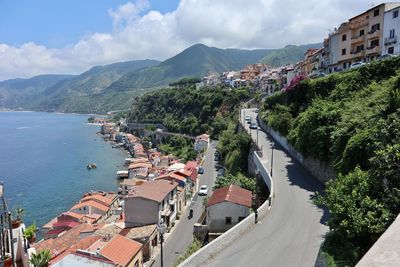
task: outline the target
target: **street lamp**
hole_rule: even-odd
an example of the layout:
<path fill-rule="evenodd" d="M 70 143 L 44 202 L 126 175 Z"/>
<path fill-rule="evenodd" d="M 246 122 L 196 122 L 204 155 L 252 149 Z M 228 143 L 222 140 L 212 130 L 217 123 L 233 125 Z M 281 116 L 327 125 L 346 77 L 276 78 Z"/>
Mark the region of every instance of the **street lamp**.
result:
<path fill-rule="evenodd" d="M 273 156 L 274 148 L 275 144 L 273 140 L 272 142 L 272 146 L 271 155 L 271 168 L 270 175 L 272 178 L 273 163 Z"/>
<path fill-rule="evenodd" d="M 164 220 L 161 218 L 159 225 L 157 226 L 160 236 L 161 255 L 161 267 L 163 267 L 163 245 L 165 229 L 166 227 L 164 223 Z"/>

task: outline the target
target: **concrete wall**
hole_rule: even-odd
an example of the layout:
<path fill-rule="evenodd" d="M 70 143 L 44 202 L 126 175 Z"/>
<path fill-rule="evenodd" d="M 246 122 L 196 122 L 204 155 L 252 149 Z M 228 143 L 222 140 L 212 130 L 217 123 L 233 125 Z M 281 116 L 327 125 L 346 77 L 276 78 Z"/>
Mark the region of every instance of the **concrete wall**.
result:
<path fill-rule="evenodd" d="M 210 232 L 219 233 L 224 232 L 228 230 L 238 223 L 239 223 L 239 217 L 247 217 L 250 213 L 250 208 L 240 205 L 229 202 L 222 202 L 209 206 L 207 209 L 207 223 Z M 231 224 L 225 224 L 225 217 L 231 217 Z"/>
<path fill-rule="evenodd" d="M 179 265 L 180 266 L 205 266 L 208 259 L 214 255 L 218 254 L 220 251 L 239 237 L 246 231 L 254 225 L 255 221 L 255 215 L 256 214 L 252 213 L 242 221 L 214 240 L 199 250 Z M 269 179 L 271 184 L 271 196 L 273 196 L 273 184 L 272 179 L 269 174 L 265 166 L 263 166 L 261 161 L 262 157 L 259 155 L 253 157 L 256 165 L 260 167 L 260 175 L 263 177 L 264 181 Z M 270 201 L 265 201 L 258 209 L 259 219 L 262 219 L 268 212 L 270 208 Z M 265 174 L 268 177 L 264 177 Z"/>
<path fill-rule="evenodd" d="M 160 221 L 158 220 L 159 216 L 159 205 L 157 202 L 136 197 L 127 197 L 124 204 L 125 222 L 126 226 L 129 227 L 152 224 L 156 224 Z"/>
<path fill-rule="evenodd" d="M 257 119 L 260 127 L 266 132 L 272 136 L 274 140 L 280 144 L 286 151 L 300 163 L 304 166 L 303 167 L 307 170 L 320 181 L 324 183 L 330 179 L 336 177 L 337 175 L 335 171 L 331 165 L 321 160 L 309 157 L 304 157 L 292 147 L 289 143 L 286 138 L 283 137 L 277 132 L 267 125 L 258 117 Z"/>
<path fill-rule="evenodd" d="M 357 264 L 356 267 L 370 267 L 391 266 L 395 267 L 400 266 L 400 215 L 398 215 L 396 219 L 387 230 L 386 230 L 372 247 Z"/>

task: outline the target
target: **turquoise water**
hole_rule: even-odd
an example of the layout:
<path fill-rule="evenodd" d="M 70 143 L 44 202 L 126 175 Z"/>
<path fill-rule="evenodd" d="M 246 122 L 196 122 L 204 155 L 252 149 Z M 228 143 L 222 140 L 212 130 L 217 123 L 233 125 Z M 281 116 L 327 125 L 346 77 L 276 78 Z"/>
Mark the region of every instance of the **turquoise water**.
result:
<path fill-rule="evenodd" d="M 121 168 L 126 156 L 125 152 L 111 147 L 111 143 L 107 143 L 95 133 L 99 130 L 99 126 L 85 124 L 88 116 L 84 115 L 45 113 L 35 112 L 0 112 L 0 179 L 5 183 L 5 196 L 10 209 L 22 206 L 25 210 L 24 222 L 29 224 L 35 221 L 39 227 L 62 212 L 70 208 L 86 192 L 92 190 L 116 191 L 118 184 L 116 177 L 116 171 Z M 97 169 L 88 171 L 85 166 L 89 163 L 96 163 Z"/>

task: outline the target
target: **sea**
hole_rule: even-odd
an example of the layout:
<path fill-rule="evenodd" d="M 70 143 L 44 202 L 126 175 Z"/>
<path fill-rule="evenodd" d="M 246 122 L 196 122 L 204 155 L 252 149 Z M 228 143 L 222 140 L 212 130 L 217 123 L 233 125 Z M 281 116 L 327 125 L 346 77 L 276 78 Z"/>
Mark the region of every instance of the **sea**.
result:
<path fill-rule="evenodd" d="M 86 123 L 88 115 L 48 113 L 38 112 L 0 112 L 0 180 L 4 185 L 4 195 L 9 211 L 21 206 L 25 209 L 24 222 L 28 225 L 34 222 L 39 227 L 69 208 L 81 198 L 83 194 L 92 190 L 112 191 L 117 193 L 118 183 L 116 176 L 117 170 L 121 169 L 127 154 L 124 150 L 112 148 L 112 144 L 103 140 L 97 133 L 101 127 L 97 125 L 91 125 Z M 95 163 L 98 168 L 89 170 L 85 167 L 90 163 Z"/>

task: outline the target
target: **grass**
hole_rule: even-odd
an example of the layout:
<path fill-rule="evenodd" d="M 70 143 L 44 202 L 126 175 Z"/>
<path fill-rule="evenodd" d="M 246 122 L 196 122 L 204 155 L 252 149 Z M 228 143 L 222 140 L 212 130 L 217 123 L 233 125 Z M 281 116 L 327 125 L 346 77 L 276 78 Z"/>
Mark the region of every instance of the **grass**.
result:
<path fill-rule="evenodd" d="M 174 265 L 175 267 L 177 266 L 188 258 L 202 247 L 202 245 L 200 241 L 197 239 L 195 237 L 193 241 L 183 254 L 179 256 L 175 264 Z"/>

